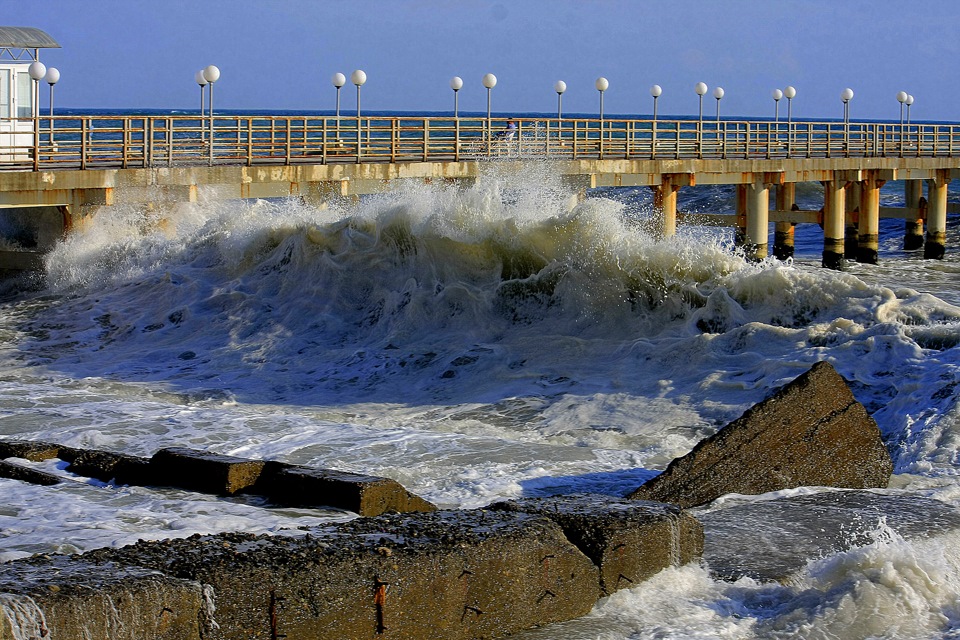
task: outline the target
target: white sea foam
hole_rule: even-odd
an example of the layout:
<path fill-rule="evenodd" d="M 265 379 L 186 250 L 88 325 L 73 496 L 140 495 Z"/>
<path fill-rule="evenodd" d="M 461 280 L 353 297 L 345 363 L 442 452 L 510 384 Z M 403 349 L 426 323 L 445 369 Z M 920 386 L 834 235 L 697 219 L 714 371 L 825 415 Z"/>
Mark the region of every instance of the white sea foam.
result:
<path fill-rule="evenodd" d="M 745 639 L 763 638 L 845 640 L 852 638 L 900 639 L 954 637 L 960 625 L 960 540 L 956 532 L 937 537 L 907 541 L 883 525 L 874 533 L 875 542 L 812 562 L 788 584 L 762 583 L 746 577 L 734 582 L 717 581 L 696 564 L 664 570 L 635 589 L 621 591 L 602 601 L 588 617 L 520 635 L 523 640 L 563 638 L 567 640 L 638 640 L 644 638 L 702 638 Z"/>

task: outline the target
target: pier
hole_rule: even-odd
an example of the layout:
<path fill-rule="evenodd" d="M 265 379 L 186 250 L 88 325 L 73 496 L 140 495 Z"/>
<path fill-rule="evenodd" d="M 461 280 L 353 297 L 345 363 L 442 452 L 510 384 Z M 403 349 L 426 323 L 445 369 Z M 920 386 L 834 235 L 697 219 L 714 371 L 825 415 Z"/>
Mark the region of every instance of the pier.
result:
<path fill-rule="evenodd" d="M 8 139 L 0 148 L 0 208 L 41 208 L 61 233 L 83 224 L 99 208 L 119 204 L 142 204 L 161 218 L 166 207 L 185 201 L 296 196 L 312 203 L 384 191 L 400 180 L 470 184 L 490 162 L 508 168 L 530 161 L 548 162 L 571 187 L 583 194 L 592 187 L 651 187 L 661 236 L 668 238 L 685 219 L 677 210 L 677 191 L 698 185 L 736 185 L 736 214 L 697 216 L 696 223 L 735 226 L 737 241 L 751 258 L 764 259 L 769 253 L 770 223 L 775 224 L 773 254 L 782 259 L 792 256 L 794 224 L 819 224 L 824 230 L 823 266 L 837 268 L 849 257 L 865 263 L 877 263 L 879 217 L 904 218 L 904 248 L 922 249 L 927 259 L 945 256 L 947 215 L 958 211 L 947 204 L 947 185 L 960 174 L 960 125 L 817 121 L 622 119 L 532 117 L 516 119 L 517 131 L 505 135 L 506 118 L 417 116 L 231 115 L 90 115 L 27 118 L 34 134 Z M 824 186 L 824 203 L 818 211 L 800 211 L 795 204 L 796 184 L 816 181 Z M 879 190 L 887 181 L 905 182 L 905 208 L 880 208 Z"/>

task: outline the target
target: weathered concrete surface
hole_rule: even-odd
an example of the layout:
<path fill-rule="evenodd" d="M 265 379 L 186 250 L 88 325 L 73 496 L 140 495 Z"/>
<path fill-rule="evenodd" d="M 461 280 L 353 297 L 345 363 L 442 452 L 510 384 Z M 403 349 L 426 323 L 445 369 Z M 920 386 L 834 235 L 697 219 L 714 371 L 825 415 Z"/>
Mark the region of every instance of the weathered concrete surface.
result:
<path fill-rule="evenodd" d="M 34 484 L 49 486 L 59 483 L 61 480 L 55 475 L 4 460 L 0 460 L 0 477 L 4 478 L 17 480 Z"/>
<path fill-rule="evenodd" d="M 205 611 L 202 588 L 199 583 L 166 577 L 148 569 L 87 561 L 78 557 L 56 556 L 36 556 L 30 559 L 0 565 L 0 640 L 49 639 L 56 640 L 90 639 L 103 640 L 200 640 Z"/>
<path fill-rule="evenodd" d="M 95 478 L 104 482 L 114 481 L 118 484 L 139 485 L 149 485 L 155 482 L 150 464 L 150 459 L 101 450 L 89 450 L 64 447 L 60 447 L 58 458 L 70 463 L 65 471 L 88 477 Z"/>
<path fill-rule="evenodd" d="M 252 460 L 185 448 L 168 448 L 159 451 L 149 459 L 101 450 L 83 449 L 36 441 L 0 440 L 0 476 L 41 484 L 53 484 L 59 480 L 56 476 L 17 465 L 2 462 L 3 458 L 16 457 L 36 461 L 58 458 L 68 462 L 67 471 L 107 482 L 144 486 L 167 486 L 222 495 L 246 492 L 262 495 L 278 505 L 313 507 L 327 506 L 352 511 L 362 516 L 375 516 L 389 512 L 434 511 L 436 506 L 408 491 L 396 481 L 388 478 L 292 465 L 273 461 Z"/>
<path fill-rule="evenodd" d="M 683 507 L 702 505 L 728 493 L 755 494 L 803 486 L 829 486 L 847 488 L 875 488 L 887 486 L 893 467 L 889 454 L 881 441 L 879 429 L 861 404 L 857 402 L 843 379 L 828 362 L 819 362 L 809 370 L 712 436 L 702 441 L 688 454 L 671 462 L 664 472 L 648 481 L 627 497 L 673 503 Z"/>
<path fill-rule="evenodd" d="M 309 531 L 310 535 L 296 538 L 229 534 L 147 543 L 84 554 L 88 561 L 152 568 L 182 579 L 212 586 L 215 597 L 214 627 L 203 638 L 269 640 L 282 637 L 309 640 L 375 639 L 390 640 L 496 638 L 524 629 L 581 616 L 590 611 L 600 596 L 598 568 L 565 538 L 558 524 L 546 518 L 525 513 L 470 511 L 444 511 L 365 518 Z"/>
<path fill-rule="evenodd" d="M 887 530 L 892 530 L 904 538 L 927 537 L 960 528 L 960 511 L 940 501 L 913 495 L 881 494 L 869 491 L 847 490 L 765 500 L 696 514 L 705 529 L 704 561 L 715 576 L 732 580 L 745 576 L 764 581 L 784 581 L 801 569 L 813 558 L 823 557 L 871 542 Z"/>
<path fill-rule="evenodd" d="M 175 447 L 162 449 L 154 454 L 150 460 L 151 474 L 157 484 L 222 495 L 231 495 L 253 486 L 259 477 L 265 463 L 258 460 L 249 460 L 232 456 L 216 454 L 185 448 Z"/>
<path fill-rule="evenodd" d="M 38 462 L 58 457 L 59 453 L 60 445 L 51 443 L 36 441 L 4 440 L 0 440 L 0 459 L 14 457 L 26 459 L 34 462 Z"/>
<path fill-rule="evenodd" d="M 363 516 L 375 516 L 390 512 L 406 512 L 435 511 L 436 507 L 431 503 L 411 493 L 396 481 L 387 478 L 268 462 L 257 484 L 251 488 L 251 492 L 266 496 L 271 502 L 288 506 L 314 507 L 327 506 L 348 510 Z"/>
<path fill-rule="evenodd" d="M 646 501 L 621 500 L 599 495 L 580 494 L 547 498 L 537 498 L 495 503 L 489 509 L 543 515 L 559 524 L 567 537 L 598 566 L 600 573 L 600 587 L 605 596 L 621 589 L 633 587 L 665 568 L 682 565 L 699 558 L 704 550 L 703 526 L 687 512 L 673 505 Z"/>

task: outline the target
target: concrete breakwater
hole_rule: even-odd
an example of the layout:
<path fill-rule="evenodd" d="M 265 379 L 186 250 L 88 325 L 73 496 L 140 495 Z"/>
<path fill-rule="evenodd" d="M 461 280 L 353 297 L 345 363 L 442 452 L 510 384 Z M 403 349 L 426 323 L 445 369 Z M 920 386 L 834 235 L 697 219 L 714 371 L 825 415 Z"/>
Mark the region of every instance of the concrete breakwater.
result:
<path fill-rule="evenodd" d="M 180 487 L 226 495 L 249 490 L 289 504 L 331 505 L 371 515 L 348 522 L 267 536 L 233 533 L 151 542 L 71 556 L 43 555 L 0 565 L 0 640 L 79 638 L 202 640 L 298 638 L 303 640 L 495 638 L 586 614 L 601 597 L 638 584 L 663 569 L 701 559 L 705 545 L 704 527 L 684 506 L 704 504 L 725 493 L 757 493 L 808 485 L 854 488 L 886 487 L 892 467 L 875 424 L 830 364 L 818 364 L 703 442 L 627 499 L 582 495 L 500 502 L 483 509 L 442 511 L 387 479 L 219 455 L 185 449 L 165 449 L 147 459 L 36 442 L 0 441 L 0 459 L 15 457 L 37 460 L 59 458 L 70 462 L 69 470 L 103 479 Z M 773 568 L 749 567 L 750 548 L 723 547 L 713 552 L 722 576 L 750 575 L 780 580 L 791 565 L 788 559 Z M 58 476 L 3 460 L 0 473 L 34 482 L 58 482 Z M 723 511 L 708 516 L 714 531 L 736 530 Z M 819 544 L 826 550 L 859 542 L 834 536 Z M 858 515 L 851 509 L 838 512 L 836 529 Z M 949 526 L 960 521 L 951 511 L 941 519 Z M 647 491 L 664 503 L 641 499 Z"/>
<path fill-rule="evenodd" d="M 227 534 L 137 544 L 119 549 L 104 549 L 76 556 L 39 556 L 9 563 L 0 568 L 0 603 L 8 612 L 6 621 L 0 615 L 0 639 L 51 638 L 150 638 L 168 640 L 235 638 L 325 640 L 347 639 L 492 638 L 586 614 L 603 594 L 634 584 L 666 567 L 700 557 L 704 532 L 696 520 L 675 506 L 640 501 L 611 501 L 596 495 L 517 503 L 508 508 L 384 515 L 278 536 Z M 13 631 L 9 610 L 22 611 L 19 631 Z M 588 540 L 593 561 L 570 538 Z"/>
<path fill-rule="evenodd" d="M 0 476 L 41 484 L 54 484 L 60 481 L 58 476 L 3 460 L 12 457 L 36 462 L 56 458 L 68 462 L 67 471 L 80 475 L 118 484 L 173 487 L 225 496 L 243 493 L 263 496 L 275 504 L 284 506 L 331 507 L 352 511 L 362 516 L 374 516 L 387 512 L 436 511 L 435 505 L 411 493 L 396 481 L 388 478 L 260 460 L 252 460 L 183 448 L 162 449 L 148 459 L 108 451 L 81 449 L 37 441 L 0 441 Z"/>

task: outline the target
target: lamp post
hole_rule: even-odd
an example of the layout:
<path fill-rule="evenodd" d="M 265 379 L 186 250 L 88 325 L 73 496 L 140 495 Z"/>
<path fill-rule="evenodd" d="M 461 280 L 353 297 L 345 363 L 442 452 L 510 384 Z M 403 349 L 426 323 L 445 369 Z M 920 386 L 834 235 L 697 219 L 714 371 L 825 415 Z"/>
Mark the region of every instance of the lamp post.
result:
<path fill-rule="evenodd" d="M 904 121 L 904 105 L 907 101 L 908 95 L 905 91 L 901 91 L 896 94 L 896 100 L 900 103 L 900 120 L 901 134 Z"/>
<path fill-rule="evenodd" d="M 34 82 L 34 98 L 37 108 L 33 109 L 36 114 L 39 110 L 39 81 L 43 79 L 46 74 L 47 70 L 44 64 L 39 61 L 35 61 L 28 67 L 28 72 L 31 78 Z"/>
<path fill-rule="evenodd" d="M 792 100 L 796 95 L 796 89 L 792 86 L 787 86 L 784 90 L 784 97 L 786 97 L 788 101 L 788 128 L 792 121 Z"/>
<path fill-rule="evenodd" d="M 200 118 L 201 142 L 205 141 L 205 129 L 203 116 L 204 116 L 205 93 L 204 91 L 207 84 L 208 84 L 203 74 L 203 70 L 198 70 L 195 75 L 195 82 L 199 85 L 200 93 Z"/>
<path fill-rule="evenodd" d="M 844 106 L 844 147 L 845 151 L 849 152 L 849 102 L 853 99 L 854 94 L 853 90 L 848 87 L 842 91 L 840 96 Z"/>
<path fill-rule="evenodd" d="M 220 69 L 214 65 L 209 65 L 202 72 L 203 77 L 207 82 L 209 86 L 209 125 L 210 139 L 209 162 L 212 167 L 214 152 L 213 146 L 214 140 L 214 119 L 213 121 L 214 108 L 213 91 L 215 82 L 220 78 Z"/>
<path fill-rule="evenodd" d="M 658 99 L 662 93 L 662 89 L 660 85 L 654 84 L 650 89 L 650 93 L 653 99 L 653 121 L 651 127 L 651 158 L 656 157 L 656 150 L 657 144 L 656 140 L 657 134 L 657 113 Z"/>
<path fill-rule="evenodd" d="M 699 98 L 699 111 L 697 135 L 698 151 L 698 157 L 702 152 L 702 135 L 703 113 L 703 108 L 702 104 L 703 96 L 707 93 L 708 89 L 707 85 L 702 82 L 698 82 L 695 86 L 695 91 Z"/>
<path fill-rule="evenodd" d="M 841 93 L 840 98 L 843 103 L 844 107 L 844 123 L 847 124 L 849 123 L 849 104 L 850 100 L 854 97 L 854 93 L 852 89 L 848 87 L 844 89 Z"/>
<path fill-rule="evenodd" d="M 775 124 L 779 124 L 779 102 L 783 97 L 783 93 L 780 89 L 775 89 L 772 93 L 772 97 L 775 103 Z"/>
<path fill-rule="evenodd" d="M 604 107 L 603 99 L 604 97 L 604 93 L 609 87 L 609 83 L 607 79 L 601 76 L 596 79 L 595 86 L 599 93 L 600 99 L 599 108 L 600 130 L 599 134 L 600 142 L 600 153 L 602 158 L 603 149 Z"/>
<path fill-rule="evenodd" d="M 604 77 L 599 77 L 595 82 L 595 86 L 599 93 L 600 97 L 600 102 L 599 115 L 601 123 L 601 129 L 604 116 L 604 108 L 603 101 L 604 93 L 609 87 L 609 81 Z"/>
<path fill-rule="evenodd" d="M 720 100 L 724 97 L 724 92 L 723 88 L 718 86 L 714 89 L 713 94 L 717 102 L 717 106 L 716 113 L 718 126 L 720 121 Z"/>
<path fill-rule="evenodd" d="M 351 77 L 351 82 L 357 87 L 357 111 L 358 127 L 359 125 L 359 120 L 361 116 L 360 90 L 362 85 L 366 82 L 367 78 L 365 72 L 359 69 L 352 72 Z"/>
<path fill-rule="evenodd" d="M 562 94 L 566 91 L 567 87 L 566 83 L 561 80 L 556 82 L 554 86 L 554 90 L 558 96 L 558 121 L 562 119 Z"/>
<path fill-rule="evenodd" d="M 488 73 L 483 76 L 482 81 L 483 86 L 487 89 L 487 133 L 486 131 L 488 142 L 491 137 L 491 92 L 497 83 L 497 79 L 495 75 L 491 73 Z"/>
<path fill-rule="evenodd" d="M 362 131 L 361 124 L 361 94 L 360 96 L 361 86 L 366 83 L 367 78 L 364 71 L 358 69 L 353 71 L 350 78 L 352 83 L 356 86 L 357 90 L 357 162 L 360 162 L 361 144 Z"/>
<path fill-rule="evenodd" d="M 914 97 L 908 94 L 905 103 L 907 105 L 906 118 L 906 123 L 909 128 L 910 122 L 910 108 L 914 102 Z"/>
<path fill-rule="evenodd" d="M 346 84 L 346 78 L 343 73 L 336 72 L 331 78 L 331 82 L 335 86 L 336 92 L 335 124 L 337 141 L 339 142 L 340 130 L 340 89 Z"/>
<path fill-rule="evenodd" d="M 39 134 L 39 83 L 44 77 L 46 73 L 46 66 L 37 59 L 28 67 L 28 72 L 33 82 L 33 100 L 31 101 L 33 104 L 32 114 L 34 119 L 34 137 L 35 153 L 34 152 L 35 163 L 39 158 L 39 147 L 40 143 Z"/>
<path fill-rule="evenodd" d="M 54 67 L 50 67 L 47 71 L 44 78 L 49 86 L 50 133 L 50 142 L 53 143 L 54 139 L 54 124 L 53 120 L 54 110 L 54 91 L 54 85 L 60 80 L 60 73 L 58 69 Z"/>
<path fill-rule="evenodd" d="M 900 153 L 902 156 L 903 150 L 904 117 L 904 105 L 907 101 L 908 95 L 905 91 L 900 91 L 896 94 L 896 98 L 900 105 Z"/>
<path fill-rule="evenodd" d="M 449 87 L 453 90 L 454 94 L 454 119 L 458 118 L 458 91 L 462 88 L 463 84 L 462 80 L 459 76 L 455 76 L 450 80 Z"/>
<path fill-rule="evenodd" d="M 785 98 L 786 96 L 788 103 L 788 146 L 787 150 L 788 156 L 790 155 L 793 136 L 792 129 L 792 100 L 796 95 L 796 89 L 792 86 L 787 86 L 783 92 Z"/>
<path fill-rule="evenodd" d="M 708 89 L 707 84 L 700 82 L 695 85 L 695 91 L 699 97 L 699 121 L 702 125 L 703 113 L 702 102 L 703 96 L 707 93 Z"/>

